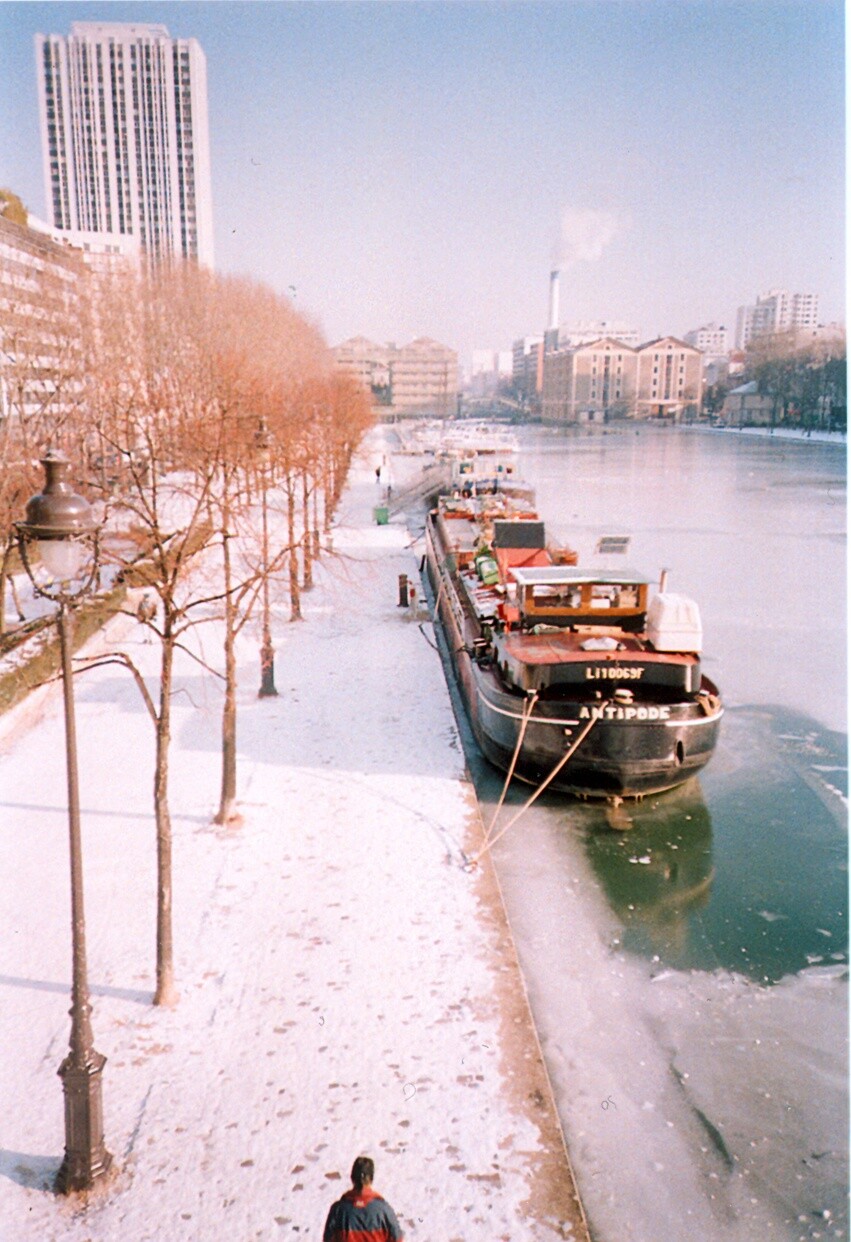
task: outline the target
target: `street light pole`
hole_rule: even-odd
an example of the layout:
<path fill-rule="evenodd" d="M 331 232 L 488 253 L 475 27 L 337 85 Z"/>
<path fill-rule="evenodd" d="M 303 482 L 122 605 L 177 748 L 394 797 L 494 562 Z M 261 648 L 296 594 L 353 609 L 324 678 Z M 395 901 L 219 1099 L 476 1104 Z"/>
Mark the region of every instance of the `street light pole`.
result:
<path fill-rule="evenodd" d="M 87 539 L 95 540 L 94 521 L 87 501 L 73 493 L 65 478 L 69 464 L 62 454 L 50 451 L 42 461 L 46 477 L 45 490 L 28 501 L 26 521 L 16 524 L 22 561 L 36 593 L 57 603 L 64 702 L 71 884 L 72 952 L 71 1030 L 68 1053 L 58 1071 L 63 1083 L 65 1111 L 65 1155 L 55 1181 L 60 1194 L 89 1188 L 108 1171 L 113 1160 L 104 1143 L 101 1075 L 106 1058 L 94 1049 L 87 970 L 77 754 L 73 683 L 71 606 L 89 590 L 97 571 L 97 543 L 88 574 L 75 591 L 70 587 L 80 568 L 80 554 Z M 38 582 L 33 565 L 31 551 L 39 555 L 52 579 L 46 584 Z"/>
<path fill-rule="evenodd" d="M 69 1051 L 58 1072 L 64 1088 L 66 1145 L 64 1159 L 57 1176 L 56 1187 L 62 1193 L 89 1187 L 109 1169 L 112 1159 L 104 1144 L 101 1076 L 106 1058 L 95 1050 L 91 1021 L 91 1006 L 87 978 L 87 965 L 75 717 L 73 684 L 71 620 L 67 603 L 62 601 L 59 608 L 58 623 L 60 640 L 65 719 L 71 879 L 72 947 L 72 1004 L 69 1012 L 72 1020 Z"/>

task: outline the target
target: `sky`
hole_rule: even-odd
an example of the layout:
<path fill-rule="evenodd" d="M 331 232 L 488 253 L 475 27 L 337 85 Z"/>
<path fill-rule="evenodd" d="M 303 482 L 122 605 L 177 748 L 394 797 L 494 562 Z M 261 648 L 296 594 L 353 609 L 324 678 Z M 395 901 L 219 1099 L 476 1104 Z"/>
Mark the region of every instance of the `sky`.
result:
<path fill-rule="evenodd" d="M 424 334 L 455 348 L 466 364 L 473 349 L 500 349 L 547 326 L 550 268 L 561 266 L 561 323 L 603 319 L 637 327 L 642 340 L 715 322 L 734 330 L 736 309 L 772 287 L 820 294 L 822 322 L 845 320 L 845 128 L 843 4 L 838 0 L 565 0 L 559 3 L 325 3 L 0 3 L 0 183 L 16 191 L 35 215 L 45 218 L 33 44 L 34 32 L 68 34 L 75 19 L 163 22 L 173 37 L 196 37 L 207 57 L 216 267 L 265 280 L 318 322 L 332 345 L 356 334 L 400 344 Z"/>

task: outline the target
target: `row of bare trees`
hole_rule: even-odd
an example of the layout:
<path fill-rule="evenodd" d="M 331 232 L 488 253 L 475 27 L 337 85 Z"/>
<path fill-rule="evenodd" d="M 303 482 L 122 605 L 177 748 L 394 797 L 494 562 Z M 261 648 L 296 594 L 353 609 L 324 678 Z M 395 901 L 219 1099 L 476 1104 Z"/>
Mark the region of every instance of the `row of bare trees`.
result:
<path fill-rule="evenodd" d="M 847 418 L 847 363 L 845 334 L 839 330 L 833 335 L 808 340 L 799 331 L 789 330 L 756 336 L 748 343 L 744 373 L 713 384 L 704 392 L 704 412 L 710 415 L 720 413 L 730 390 L 748 381 L 756 382 L 758 394 L 766 399 L 771 425 L 791 425 L 804 431 L 821 430 L 845 430 Z"/>
<path fill-rule="evenodd" d="M 749 343 L 746 360 L 747 376 L 757 382 L 759 392 L 771 398 L 772 424 L 793 421 L 804 429 L 844 429 L 846 417 L 847 387 L 846 346 L 844 336 L 802 343 L 794 331 L 757 336 Z"/>
<path fill-rule="evenodd" d="M 169 806 L 169 757 L 175 658 L 179 650 L 194 653 L 187 634 L 199 622 L 224 621 L 221 667 L 209 670 L 223 680 L 221 788 L 216 822 L 237 823 L 237 639 L 270 579 L 288 578 L 290 618 L 301 617 L 301 590 L 312 582 L 313 561 L 337 505 L 351 456 L 371 418 L 368 400 L 360 388 L 333 370 L 322 334 L 283 297 L 250 280 L 222 277 L 188 264 L 145 275 L 127 271 L 89 280 L 75 307 L 74 348 L 62 355 L 64 401 L 34 412 L 32 408 L 5 423 L 10 482 L 0 498 L 7 553 L 12 546 L 12 522 L 21 516 L 22 494 L 32 487 L 33 458 L 50 443 L 84 465 L 82 490 L 104 507 L 104 554 L 115 572 L 144 587 L 152 604 L 144 620 L 160 644 L 158 685 L 153 691 L 125 652 L 107 656 L 130 669 L 143 695 L 156 735 L 153 787 L 157 859 L 156 1004 L 176 1001 L 172 931 L 172 833 Z M 261 546 L 260 499 L 276 514 L 271 545 Z"/>

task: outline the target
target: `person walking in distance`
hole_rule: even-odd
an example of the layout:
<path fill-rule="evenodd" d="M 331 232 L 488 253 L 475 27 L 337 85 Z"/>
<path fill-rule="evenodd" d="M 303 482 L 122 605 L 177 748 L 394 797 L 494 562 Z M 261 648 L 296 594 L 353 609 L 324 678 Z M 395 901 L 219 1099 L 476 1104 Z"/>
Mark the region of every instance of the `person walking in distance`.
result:
<path fill-rule="evenodd" d="M 351 1172 L 352 1189 L 332 1205 L 328 1214 L 323 1235 L 323 1242 L 403 1242 L 403 1234 L 395 1214 L 389 1203 L 372 1188 L 374 1173 L 374 1161 L 366 1156 L 360 1156 L 355 1159 Z"/>

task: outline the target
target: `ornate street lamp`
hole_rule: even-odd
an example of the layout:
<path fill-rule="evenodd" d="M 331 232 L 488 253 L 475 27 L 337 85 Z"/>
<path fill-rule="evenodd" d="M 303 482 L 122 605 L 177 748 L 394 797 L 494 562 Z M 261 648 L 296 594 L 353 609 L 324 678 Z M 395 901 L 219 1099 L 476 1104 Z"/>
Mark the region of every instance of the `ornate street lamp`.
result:
<path fill-rule="evenodd" d="M 55 1182 L 60 1194 L 88 1188 L 108 1171 L 113 1159 L 104 1145 L 101 1077 L 106 1058 L 94 1050 L 87 976 L 81 842 L 71 646 L 71 609 L 90 589 L 97 573 L 97 531 L 89 503 L 73 491 L 66 479 L 69 463 L 62 453 L 50 449 L 42 460 L 46 478 L 44 489 L 28 501 L 25 520 L 16 526 L 22 562 L 37 595 L 57 602 L 64 698 L 70 851 L 73 976 L 69 1052 L 58 1071 L 63 1083 L 65 1107 L 65 1154 Z"/>
<path fill-rule="evenodd" d="M 267 490 L 267 469 L 271 454 L 271 443 L 265 419 L 261 419 L 255 438 L 255 445 L 260 464 L 262 540 L 262 604 L 263 608 L 262 623 L 262 639 L 260 655 L 261 667 L 261 682 L 257 697 L 274 697 L 278 694 L 274 679 L 274 650 L 271 639 L 270 618 L 268 525 Z"/>

